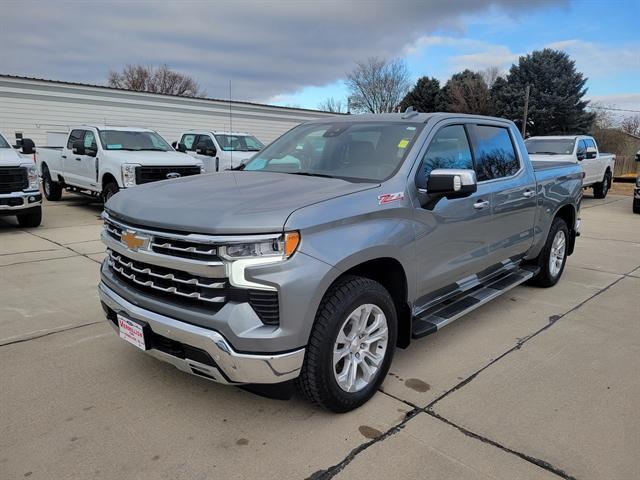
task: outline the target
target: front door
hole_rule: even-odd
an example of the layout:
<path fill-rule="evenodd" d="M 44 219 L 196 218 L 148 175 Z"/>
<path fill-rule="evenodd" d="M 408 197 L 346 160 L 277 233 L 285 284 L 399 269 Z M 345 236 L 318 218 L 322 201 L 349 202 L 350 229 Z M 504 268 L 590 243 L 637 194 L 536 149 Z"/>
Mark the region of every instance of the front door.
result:
<path fill-rule="evenodd" d="M 417 299 L 416 304 L 418 308 L 432 300 L 439 294 L 457 288 L 456 283 L 486 268 L 489 264 L 489 252 L 487 244 L 487 232 L 491 222 L 491 214 L 492 188 L 487 185 L 480 185 L 475 193 L 465 198 L 451 199 L 441 198 L 437 203 L 426 208 L 419 206 L 415 209 L 416 243 Z M 454 168 L 473 169 L 473 160 L 467 130 L 464 125 L 447 125 L 438 130 L 430 143 L 419 168 L 425 169 L 427 175 L 432 170 L 438 168 Z"/>

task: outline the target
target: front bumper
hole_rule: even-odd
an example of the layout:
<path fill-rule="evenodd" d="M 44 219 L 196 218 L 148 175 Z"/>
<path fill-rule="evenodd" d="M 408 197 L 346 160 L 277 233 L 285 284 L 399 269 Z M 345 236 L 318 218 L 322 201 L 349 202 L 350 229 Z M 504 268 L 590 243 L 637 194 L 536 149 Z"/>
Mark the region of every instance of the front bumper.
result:
<path fill-rule="evenodd" d="M 276 354 L 242 353 L 234 351 L 230 344 L 218 332 L 182 322 L 150 311 L 134 305 L 121 297 L 103 283 L 99 284 L 99 294 L 102 302 L 108 309 L 131 319 L 147 322 L 153 334 L 190 348 L 181 349 L 182 354 L 174 354 L 171 350 L 151 348 L 145 352 L 161 360 L 172 364 L 183 371 L 226 384 L 274 384 L 297 378 L 302 367 L 305 351 L 304 347 L 291 352 Z M 201 352 L 206 352 L 212 361 L 203 361 Z M 189 351 L 197 353 L 198 360 L 189 357 Z M 108 321 L 117 332 L 119 327 L 112 321 Z"/>
<path fill-rule="evenodd" d="M 20 191 L 6 194 L 0 194 L 0 215 L 12 215 L 20 213 L 21 210 L 32 208 L 42 204 L 42 194 L 38 191 L 26 192 Z"/>

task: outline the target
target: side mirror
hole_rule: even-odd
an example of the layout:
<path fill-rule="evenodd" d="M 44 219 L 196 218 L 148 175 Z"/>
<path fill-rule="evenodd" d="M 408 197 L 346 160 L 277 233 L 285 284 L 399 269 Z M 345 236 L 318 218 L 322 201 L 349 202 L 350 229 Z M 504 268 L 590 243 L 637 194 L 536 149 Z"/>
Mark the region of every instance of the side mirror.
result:
<path fill-rule="evenodd" d="M 85 155 L 86 153 L 84 145 L 85 144 L 81 141 L 77 141 L 73 143 L 73 145 L 72 152 L 77 155 Z"/>
<path fill-rule="evenodd" d="M 460 198 L 468 196 L 477 191 L 477 178 L 474 170 L 468 169 L 433 169 L 426 181 L 426 189 L 420 193 L 425 193 L 430 196 L 439 195 L 448 198 Z"/>
<path fill-rule="evenodd" d="M 171 142 L 171 144 L 172 148 L 177 149 L 177 144 L 178 142 L 176 141 L 175 141 Z"/>
<path fill-rule="evenodd" d="M 582 160 L 586 159 L 586 153 L 584 152 L 580 152 L 576 154 L 578 162 L 579 161 L 584 161 Z"/>
<path fill-rule="evenodd" d="M 22 145 L 21 149 L 23 154 L 27 154 L 27 155 L 35 153 L 35 144 L 32 140 L 28 138 L 24 138 L 23 140 L 22 138 Z"/>
<path fill-rule="evenodd" d="M 588 159 L 592 159 L 597 157 L 597 149 L 594 147 L 587 147 L 586 152 L 586 158 Z"/>
<path fill-rule="evenodd" d="M 178 145 L 173 147 L 177 149 L 176 150 L 182 153 L 186 153 L 187 152 L 187 148 L 185 144 L 181 142 L 176 144 Z"/>

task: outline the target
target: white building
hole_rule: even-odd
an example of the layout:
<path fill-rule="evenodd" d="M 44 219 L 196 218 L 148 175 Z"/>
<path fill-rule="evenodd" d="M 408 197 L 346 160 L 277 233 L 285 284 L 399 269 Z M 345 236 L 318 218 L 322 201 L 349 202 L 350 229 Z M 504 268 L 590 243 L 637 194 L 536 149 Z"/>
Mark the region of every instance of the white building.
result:
<path fill-rule="evenodd" d="M 253 134 L 266 144 L 270 142 L 291 128 L 303 122 L 330 115 L 325 112 L 236 101 L 230 102 L 226 100 L 190 98 L 117 89 L 106 87 L 4 75 L 0 75 L 0 130 L 12 141 L 19 132 L 25 137 L 33 139 L 37 146 L 61 146 L 71 125 L 91 124 L 146 127 L 156 130 L 169 142 L 177 140 L 180 132 L 188 129 L 229 130 L 232 122 L 232 129 Z"/>

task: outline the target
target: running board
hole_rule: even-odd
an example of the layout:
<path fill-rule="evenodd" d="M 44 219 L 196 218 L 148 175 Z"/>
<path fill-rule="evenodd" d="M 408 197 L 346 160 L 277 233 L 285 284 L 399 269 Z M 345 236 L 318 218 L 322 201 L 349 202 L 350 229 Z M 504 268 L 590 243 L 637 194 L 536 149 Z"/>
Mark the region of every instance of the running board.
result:
<path fill-rule="evenodd" d="M 539 267 L 528 266 L 517 268 L 500 276 L 492 278 L 485 283 L 481 283 L 469 290 L 433 306 L 415 316 L 412 323 L 412 338 L 418 338 L 434 333 L 439 329 L 517 286 L 534 277 L 539 272 Z"/>

